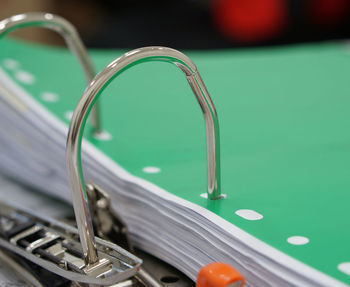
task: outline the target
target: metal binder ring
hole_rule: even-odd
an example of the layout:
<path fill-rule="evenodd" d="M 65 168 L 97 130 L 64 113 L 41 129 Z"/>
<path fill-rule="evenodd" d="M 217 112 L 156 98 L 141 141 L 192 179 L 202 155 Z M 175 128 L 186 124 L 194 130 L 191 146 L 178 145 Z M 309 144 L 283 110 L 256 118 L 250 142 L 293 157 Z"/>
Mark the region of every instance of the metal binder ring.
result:
<path fill-rule="evenodd" d="M 213 199 L 220 199 L 220 161 L 219 128 L 217 115 L 214 105 L 194 63 L 186 56 L 179 51 L 163 47 L 147 47 L 134 50 L 127 53 L 113 61 L 100 72 L 93 80 L 84 92 L 73 113 L 67 139 L 66 154 L 66 161 L 69 179 L 73 195 L 73 202 L 75 214 L 83 250 L 91 262 L 97 257 L 94 247 L 94 237 L 88 207 L 87 196 L 81 161 L 81 145 L 85 124 L 91 109 L 93 105 L 104 89 L 112 80 L 124 71 L 137 64 L 149 61 L 160 61 L 173 63 L 184 72 L 204 115 L 206 130 L 207 152 L 208 191 L 208 198 Z"/>
<path fill-rule="evenodd" d="M 78 32 L 72 24 L 63 18 L 54 14 L 37 12 L 33 12 L 31 13 L 26 13 L 12 16 L 12 17 L 0 21 L 0 37 L 14 30 L 26 27 L 37 26 L 46 28 L 55 31 L 63 37 L 68 47 L 74 54 L 78 60 L 84 72 L 87 84 L 87 86 L 96 74 L 91 60 L 82 41 L 79 36 Z M 100 114 L 97 106 L 95 105 L 92 114 L 91 122 L 95 135 L 101 132 Z"/>

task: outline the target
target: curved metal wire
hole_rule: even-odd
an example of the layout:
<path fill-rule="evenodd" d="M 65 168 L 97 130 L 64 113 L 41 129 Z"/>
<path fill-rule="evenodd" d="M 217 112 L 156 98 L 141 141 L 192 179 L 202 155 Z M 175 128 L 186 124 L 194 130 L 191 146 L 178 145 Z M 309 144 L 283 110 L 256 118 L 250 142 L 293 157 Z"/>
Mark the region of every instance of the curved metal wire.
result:
<path fill-rule="evenodd" d="M 85 124 L 91 109 L 93 105 L 104 89 L 112 80 L 124 71 L 137 64 L 149 61 L 161 61 L 173 63 L 184 72 L 204 115 L 206 130 L 207 154 L 208 190 L 208 198 L 213 199 L 220 199 L 220 159 L 219 128 L 217 115 L 214 105 L 206 88 L 193 62 L 186 56 L 178 51 L 169 48 L 161 47 L 147 47 L 134 50 L 127 53 L 112 62 L 101 71 L 93 80 L 87 88 L 81 98 L 74 111 L 69 130 L 67 139 L 66 152 L 66 161 L 70 183 L 73 194 L 73 202 L 79 231 L 84 252 L 89 260 L 96 257 L 96 251 L 93 247 L 94 241 L 92 226 L 89 215 L 87 197 L 81 161 L 81 145 Z"/>
<path fill-rule="evenodd" d="M 27 13 L 16 15 L 0 21 L 0 37 L 20 28 L 37 26 L 49 29 L 55 31 L 63 37 L 69 49 L 71 50 L 78 60 L 84 72 L 87 84 L 88 85 L 95 75 L 95 70 L 91 60 L 83 43 L 79 36 L 78 32 L 72 24 L 63 18 L 54 14 L 38 12 L 34 12 L 30 13 Z M 98 107 L 95 104 L 92 114 L 91 123 L 95 134 L 101 133 L 101 125 Z"/>

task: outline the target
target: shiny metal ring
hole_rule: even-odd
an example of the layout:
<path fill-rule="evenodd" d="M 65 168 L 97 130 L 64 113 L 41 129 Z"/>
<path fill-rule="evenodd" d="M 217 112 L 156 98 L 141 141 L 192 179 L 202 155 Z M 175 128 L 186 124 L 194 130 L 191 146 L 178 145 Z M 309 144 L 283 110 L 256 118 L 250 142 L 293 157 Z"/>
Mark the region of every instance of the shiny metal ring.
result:
<path fill-rule="evenodd" d="M 208 199 L 220 199 L 220 154 L 219 131 L 218 119 L 214 105 L 206 88 L 193 62 L 186 56 L 179 51 L 163 47 L 147 47 L 134 50 L 127 53 L 113 61 L 100 72 L 92 81 L 85 91 L 75 109 L 72 117 L 67 139 L 66 152 L 66 161 L 69 179 L 73 195 L 73 202 L 77 224 L 84 253 L 89 262 L 93 262 L 97 258 L 92 227 L 88 207 L 87 196 L 81 161 L 81 145 L 85 124 L 91 109 L 93 105 L 104 89 L 112 80 L 124 71 L 137 64 L 149 61 L 161 61 L 173 63 L 184 72 L 204 115 L 206 130 L 207 154 L 208 190 Z"/>
<path fill-rule="evenodd" d="M 27 13 L 16 15 L 0 21 L 0 37 L 14 30 L 26 27 L 31 27 L 35 26 L 42 27 L 55 31 L 63 37 L 69 49 L 71 50 L 78 60 L 84 72 L 87 84 L 87 86 L 96 74 L 92 62 L 82 41 L 77 31 L 73 25 L 62 17 L 48 13 L 36 12 Z M 91 121 L 94 133 L 99 134 L 101 130 L 100 118 L 98 108 L 95 104 L 92 114 Z"/>

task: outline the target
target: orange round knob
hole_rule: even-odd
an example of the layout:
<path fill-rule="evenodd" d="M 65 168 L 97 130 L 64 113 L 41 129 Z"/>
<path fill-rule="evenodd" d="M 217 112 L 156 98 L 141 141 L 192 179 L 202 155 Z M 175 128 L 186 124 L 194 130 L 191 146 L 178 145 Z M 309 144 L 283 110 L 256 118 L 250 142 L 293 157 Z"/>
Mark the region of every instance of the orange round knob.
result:
<path fill-rule="evenodd" d="M 196 287 L 243 287 L 245 283 L 244 277 L 235 269 L 231 266 L 227 264 L 218 262 L 214 262 L 203 267 L 200 271 L 198 275 L 197 280 Z"/>

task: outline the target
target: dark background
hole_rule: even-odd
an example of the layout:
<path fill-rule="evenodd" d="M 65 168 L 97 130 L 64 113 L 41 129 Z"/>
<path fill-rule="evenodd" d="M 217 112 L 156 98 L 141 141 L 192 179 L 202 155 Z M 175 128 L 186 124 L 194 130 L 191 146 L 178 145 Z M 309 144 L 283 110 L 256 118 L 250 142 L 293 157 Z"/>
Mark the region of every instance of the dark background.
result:
<path fill-rule="evenodd" d="M 281 45 L 300 42 L 323 41 L 333 39 L 347 39 L 350 35 L 350 0 L 166 0 L 132 0 L 126 1 L 112 0 L 0 0 L 0 16 L 3 18 L 26 12 L 39 11 L 51 12 L 66 18 L 76 26 L 87 46 L 98 48 L 124 48 L 129 49 L 152 45 L 161 45 L 179 49 L 219 49 L 237 47 L 250 47 L 272 45 Z M 49 32 L 38 28 L 13 33 L 16 37 L 57 45 L 63 44 L 61 39 Z"/>

